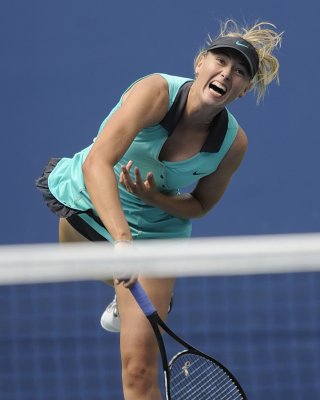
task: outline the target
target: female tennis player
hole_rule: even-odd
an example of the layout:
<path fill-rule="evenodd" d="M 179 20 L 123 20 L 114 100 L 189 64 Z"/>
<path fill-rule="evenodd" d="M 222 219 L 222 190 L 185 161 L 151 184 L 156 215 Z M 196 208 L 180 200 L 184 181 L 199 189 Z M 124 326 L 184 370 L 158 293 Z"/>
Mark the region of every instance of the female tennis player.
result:
<path fill-rule="evenodd" d="M 272 52 L 281 43 L 281 36 L 270 23 L 258 23 L 249 28 L 240 27 L 231 20 L 222 25 L 219 37 L 210 40 L 208 44 L 197 56 L 194 63 L 195 79 L 156 73 L 142 78 L 133 83 L 125 92 L 118 103 L 103 122 L 97 136 L 91 145 L 69 158 L 51 159 L 37 185 L 50 209 L 60 217 L 59 238 L 61 242 L 106 240 L 113 243 L 116 248 L 131 245 L 137 239 L 186 238 L 191 236 L 191 219 L 202 217 L 212 209 L 222 197 L 231 179 L 244 157 L 247 146 L 247 136 L 226 106 L 247 94 L 251 89 L 255 90 L 258 102 L 262 99 L 268 85 L 274 80 L 278 80 L 279 62 Z M 127 288 L 137 279 L 133 277 L 126 281 L 119 279 L 115 280 L 116 299 L 103 315 L 102 322 L 108 330 L 118 330 L 120 325 L 120 343 L 122 362 L 123 391 L 126 400 L 161 399 L 157 378 L 157 345 L 152 329 Z M 162 319 L 166 318 L 174 286 L 174 278 L 154 279 L 139 277 L 140 282 L 150 297 Z M 195 187 L 190 194 L 183 194 L 178 190 L 195 183 Z"/>

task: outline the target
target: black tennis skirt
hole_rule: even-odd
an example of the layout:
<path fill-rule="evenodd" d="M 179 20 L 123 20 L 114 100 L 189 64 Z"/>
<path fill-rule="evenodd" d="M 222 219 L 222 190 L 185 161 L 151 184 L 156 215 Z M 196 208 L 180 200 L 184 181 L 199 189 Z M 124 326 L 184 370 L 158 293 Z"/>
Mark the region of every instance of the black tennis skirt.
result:
<path fill-rule="evenodd" d="M 48 184 L 48 179 L 50 174 L 58 163 L 61 158 L 51 158 L 48 162 L 44 169 L 43 174 L 36 181 L 36 185 L 37 189 L 41 192 L 45 203 L 54 214 L 61 218 L 66 218 L 70 225 L 86 238 L 91 241 L 107 241 L 107 239 L 101 235 L 92 227 L 85 221 L 78 214 L 84 213 L 88 214 L 92 218 L 101 226 L 105 229 L 105 228 L 100 218 L 96 216 L 92 209 L 84 211 L 73 209 L 63 204 L 56 199 L 52 194 L 49 189 Z"/>

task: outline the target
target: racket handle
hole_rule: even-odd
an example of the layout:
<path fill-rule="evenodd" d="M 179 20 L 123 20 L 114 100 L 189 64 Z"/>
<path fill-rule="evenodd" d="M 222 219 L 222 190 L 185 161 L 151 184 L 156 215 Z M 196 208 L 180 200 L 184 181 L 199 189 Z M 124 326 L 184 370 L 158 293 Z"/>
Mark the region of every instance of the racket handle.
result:
<path fill-rule="evenodd" d="M 142 310 L 143 312 L 147 317 L 156 312 L 156 310 L 154 306 L 142 287 L 138 281 L 137 280 L 130 288 L 130 290 L 135 299 Z"/>

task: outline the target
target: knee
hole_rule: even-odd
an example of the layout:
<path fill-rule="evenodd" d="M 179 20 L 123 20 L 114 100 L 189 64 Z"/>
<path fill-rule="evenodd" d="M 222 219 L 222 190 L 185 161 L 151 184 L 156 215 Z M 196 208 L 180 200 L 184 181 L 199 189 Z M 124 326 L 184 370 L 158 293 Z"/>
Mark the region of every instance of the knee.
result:
<path fill-rule="evenodd" d="M 138 393 L 145 393 L 153 388 L 157 385 L 157 361 L 152 360 L 148 357 L 140 356 L 127 355 L 123 360 L 122 370 L 123 384 L 127 390 L 134 391 Z"/>

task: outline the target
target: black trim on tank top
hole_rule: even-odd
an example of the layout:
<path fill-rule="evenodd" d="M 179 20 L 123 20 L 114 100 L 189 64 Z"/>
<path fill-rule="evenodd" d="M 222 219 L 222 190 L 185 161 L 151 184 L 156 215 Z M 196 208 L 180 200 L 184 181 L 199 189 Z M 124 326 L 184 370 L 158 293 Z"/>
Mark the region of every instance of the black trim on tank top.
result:
<path fill-rule="evenodd" d="M 226 135 L 228 128 L 228 113 L 225 107 L 212 121 L 209 127 L 209 133 L 200 151 L 205 152 L 216 153 L 220 151 L 222 145 Z M 163 119 L 159 124 L 165 129 L 166 129 L 169 135 L 170 136 L 176 127 L 182 115 L 185 108 L 189 92 L 193 81 L 188 81 L 181 86 L 171 107 Z"/>

